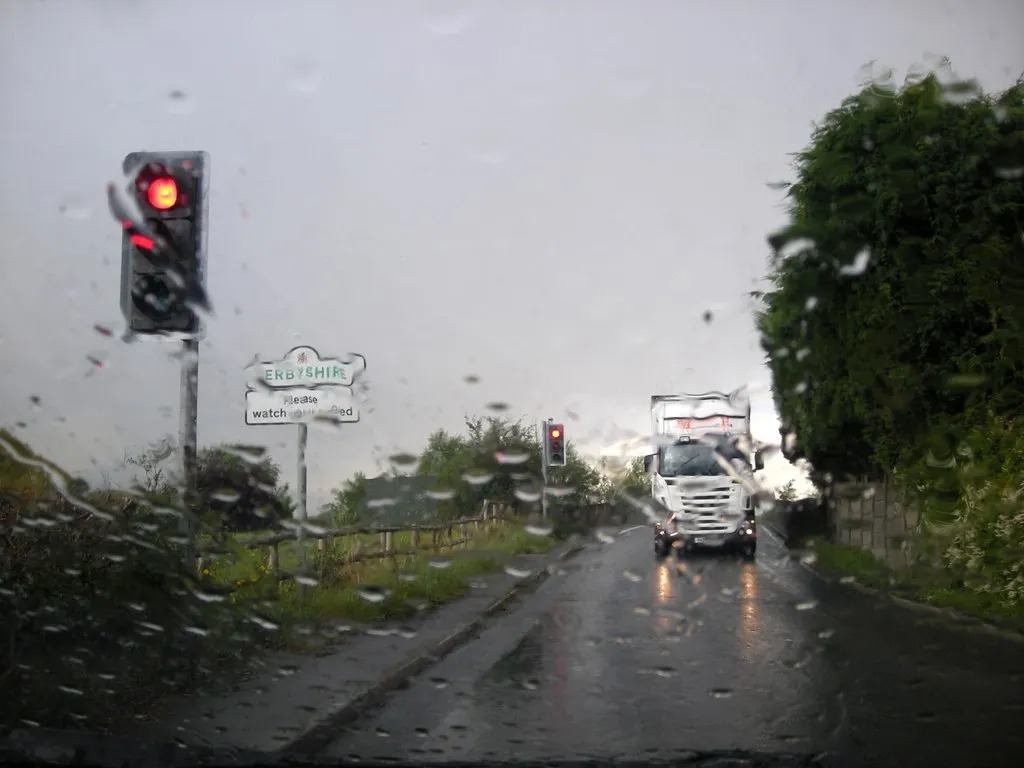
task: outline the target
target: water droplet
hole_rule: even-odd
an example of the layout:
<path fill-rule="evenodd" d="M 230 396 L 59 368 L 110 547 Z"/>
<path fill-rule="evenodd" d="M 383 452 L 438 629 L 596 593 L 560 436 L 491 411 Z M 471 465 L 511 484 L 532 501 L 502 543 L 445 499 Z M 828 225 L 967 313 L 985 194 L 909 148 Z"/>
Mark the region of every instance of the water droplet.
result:
<path fill-rule="evenodd" d="M 195 110 L 195 102 L 183 91 L 179 89 L 172 89 L 168 94 L 168 111 L 173 114 L 184 115 L 191 113 Z"/>
<path fill-rule="evenodd" d="M 850 584 L 855 582 L 855 577 L 851 576 L 844 576 L 839 578 L 839 583 L 846 584 Z"/>
<path fill-rule="evenodd" d="M 315 577 L 307 575 L 300 574 L 293 577 L 296 583 L 305 587 L 314 587 L 318 586 L 319 582 Z"/>
<path fill-rule="evenodd" d="M 801 611 L 805 611 L 814 609 L 817 606 L 818 602 L 817 600 L 808 600 L 800 602 L 795 605 L 796 610 Z"/>
<path fill-rule="evenodd" d="M 462 480 L 467 483 L 474 486 L 480 486 L 484 485 L 492 480 L 494 476 L 493 474 L 484 470 L 475 469 L 467 472 L 462 475 Z"/>
<path fill-rule="evenodd" d="M 287 81 L 289 88 L 305 94 L 313 94 L 319 89 L 322 81 L 321 70 L 314 60 L 300 58 L 292 61 L 288 68 Z"/>
<path fill-rule="evenodd" d="M 413 582 L 417 580 L 418 576 L 415 572 L 401 572 L 397 575 L 399 580 L 405 582 Z"/>
<path fill-rule="evenodd" d="M 217 603 L 222 602 L 226 599 L 226 595 L 222 593 L 218 593 L 198 590 L 193 593 L 200 601 L 208 603 Z"/>
<path fill-rule="evenodd" d="M 58 210 L 60 214 L 70 219 L 78 221 L 86 220 L 91 217 L 91 208 L 84 203 L 79 201 L 69 201 L 60 205 Z"/>
<path fill-rule="evenodd" d="M 522 681 L 523 687 L 529 690 L 533 691 L 537 690 L 540 686 L 540 681 L 535 678 L 529 678 Z"/>
<path fill-rule="evenodd" d="M 456 494 L 454 490 L 442 489 L 432 489 L 424 492 L 424 495 L 428 498 L 440 501 L 445 501 L 453 499 Z"/>
<path fill-rule="evenodd" d="M 630 570 L 626 570 L 623 574 L 625 578 L 633 582 L 638 582 L 642 581 L 642 577 L 638 574 Z"/>
<path fill-rule="evenodd" d="M 448 686 L 448 682 L 445 678 L 437 677 L 429 678 L 429 682 L 437 689 L 443 689 Z"/>
<path fill-rule="evenodd" d="M 501 465 L 517 465 L 525 463 L 529 458 L 529 454 L 523 452 L 505 453 L 507 452 L 498 451 L 495 456 L 496 461 Z"/>
<path fill-rule="evenodd" d="M 709 309 L 704 311 L 702 318 L 705 324 L 710 324 L 713 320 L 713 312 Z"/>
<path fill-rule="evenodd" d="M 513 493 L 517 499 L 526 503 L 535 503 L 541 499 L 541 488 L 533 483 L 529 485 L 521 485 L 514 488 Z"/>
<path fill-rule="evenodd" d="M 423 23 L 426 30 L 433 35 L 442 36 L 448 36 L 461 34 L 468 28 L 475 18 L 477 10 L 473 3 L 463 0 L 430 0 L 427 7 Z"/>
<path fill-rule="evenodd" d="M 390 594 L 390 590 L 383 587 L 372 585 L 364 585 L 357 590 L 357 594 L 363 599 L 371 603 L 379 603 L 385 600 Z"/>
<path fill-rule="evenodd" d="M 596 534 L 596 538 L 602 543 L 607 544 L 613 543 L 615 541 L 615 537 L 610 533 L 602 530 L 598 530 Z"/>
<path fill-rule="evenodd" d="M 480 377 L 475 375 L 470 374 L 464 377 L 464 382 L 468 384 L 476 384 L 480 382 Z"/>
<path fill-rule="evenodd" d="M 428 560 L 429 567 L 437 569 L 447 569 L 451 564 L 450 558 L 437 556 L 439 557 L 433 557 Z"/>
<path fill-rule="evenodd" d="M 504 402 L 497 401 L 486 404 L 486 408 L 489 410 L 497 413 L 501 413 L 505 412 L 509 410 L 509 404 Z"/>
<path fill-rule="evenodd" d="M 507 565 L 504 569 L 505 573 L 517 579 L 523 579 L 531 575 L 532 571 L 528 569 L 520 568 L 511 565 Z"/>
<path fill-rule="evenodd" d="M 390 732 L 385 729 L 385 728 L 378 726 L 375 730 L 376 735 L 383 738 L 390 737 Z"/>
<path fill-rule="evenodd" d="M 839 275 L 850 276 L 857 276 L 863 274 L 868 268 L 871 258 L 871 251 L 867 248 L 863 248 L 857 255 L 851 264 L 841 266 L 839 270 Z"/>
<path fill-rule="evenodd" d="M 406 471 L 415 471 L 419 463 L 419 457 L 410 453 L 398 453 L 389 457 L 389 461 L 398 469 Z"/>
<path fill-rule="evenodd" d="M 553 526 L 549 524 L 526 524 L 523 529 L 531 535 L 544 537 L 552 535 L 553 530 Z"/>
<path fill-rule="evenodd" d="M 210 498 L 212 500 L 228 504 L 234 504 L 241 498 L 241 494 L 237 491 L 232 489 L 223 489 L 212 493 Z"/>
<path fill-rule="evenodd" d="M 564 498 L 571 495 L 576 490 L 572 487 L 566 486 L 549 486 L 544 489 L 546 495 L 558 498 Z"/>
<path fill-rule="evenodd" d="M 670 666 L 661 666 L 653 668 L 652 673 L 655 675 L 664 678 L 671 678 L 677 674 L 676 670 Z"/>
<path fill-rule="evenodd" d="M 280 628 L 279 624 L 264 616 L 254 614 L 249 616 L 249 620 L 261 628 L 268 631 L 275 631 Z"/>
<path fill-rule="evenodd" d="M 709 693 L 713 698 L 722 699 L 731 697 L 733 694 L 733 690 L 726 688 L 714 688 L 709 691 Z"/>

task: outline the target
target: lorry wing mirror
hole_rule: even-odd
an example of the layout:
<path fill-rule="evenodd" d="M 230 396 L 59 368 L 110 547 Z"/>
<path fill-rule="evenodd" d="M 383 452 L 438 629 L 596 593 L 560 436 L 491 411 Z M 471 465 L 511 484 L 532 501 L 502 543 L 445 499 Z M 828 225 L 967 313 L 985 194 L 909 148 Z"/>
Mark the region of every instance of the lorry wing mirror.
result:
<path fill-rule="evenodd" d="M 652 453 L 651 455 L 644 455 L 644 470 L 646 474 L 650 474 L 652 472 L 653 462 L 655 457 Z"/>
<path fill-rule="evenodd" d="M 755 471 L 762 471 L 764 468 L 764 458 L 762 454 L 758 453 L 755 457 Z"/>

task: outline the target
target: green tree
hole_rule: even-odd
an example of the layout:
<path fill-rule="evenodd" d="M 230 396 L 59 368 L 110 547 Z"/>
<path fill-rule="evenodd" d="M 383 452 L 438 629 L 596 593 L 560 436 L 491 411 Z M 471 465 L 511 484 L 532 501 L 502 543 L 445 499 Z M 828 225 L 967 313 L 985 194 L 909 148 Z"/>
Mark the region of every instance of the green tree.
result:
<path fill-rule="evenodd" d="M 776 499 L 783 501 L 792 501 L 796 499 L 795 481 L 789 480 L 783 487 L 776 490 Z"/>
<path fill-rule="evenodd" d="M 772 374 L 775 398 L 785 433 L 794 431 L 800 440 L 786 458 L 807 457 L 817 472 L 838 475 L 881 475 L 922 459 L 928 451 L 948 455 L 977 419 L 979 411 L 1008 414 L 1024 405 L 1019 381 L 1024 368 L 1024 240 L 1020 237 L 1024 208 L 1024 85 L 991 97 L 972 83 L 945 84 L 933 75 L 899 88 L 876 83 L 847 99 L 814 128 L 811 145 L 796 156 L 796 181 L 788 187 L 790 224 L 769 239 L 774 255 L 758 321 Z"/>
<path fill-rule="evenodd" d="M 266 453 L 265 448 L 239 445 L 225 445 L 201 449 L 197 458 L 197 488 L 200 505 L 207 522 L 216 529 L 235 532 L 272 529 L 279 520 L 290 514 L 292 508 L 287 487 L 279 487 L 280 468 Z"/>
<path fill-rule="evenodd" d="M 438 504 L 439 514 L 449 518 L 476 514 L 485 499 L 500 502 L 524 511 L 537 508 L 541 491 L 541 445 L 532 425 L 495 417 L 466 417 L 466 434 L 456 436 L 441 429 L 431 435 L 419 461 L 418 474 L 436 480 L 435 496 L 442 499 Z M 553 469 L 548 480 L 548 490 L 553 506 L 587 504 L 600 485 L 600 474 L 585 462 L 570 441 L 567 447 L 566 466 Z"/>
<path fill-rule="evenodd" d="M 322 509 L 322 514 L 329 518 L 332 524 L 339 527 L 353 525 L 358 522 L 359 512 L 367 497 L 367 476 L 362 472 L 357 472 L 354 476 L 347 480 L 340 489 L 336 489 L 333 493 L 331 501 Z"/>

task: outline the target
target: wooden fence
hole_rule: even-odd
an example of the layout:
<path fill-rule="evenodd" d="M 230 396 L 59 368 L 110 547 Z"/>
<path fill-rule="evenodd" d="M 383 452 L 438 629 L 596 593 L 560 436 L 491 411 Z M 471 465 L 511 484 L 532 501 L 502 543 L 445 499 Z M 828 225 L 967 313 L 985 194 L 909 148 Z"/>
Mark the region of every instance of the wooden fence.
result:
<path fill-rule="evenodd" d="M 429 523 L 410 523 L 387 525 L 361 525 L 338 528 L 325 528 L 310 522 L 289 521 L 282 523 L 283 530 L 248 540 L 236 540 L 237 545 L 249 550 L 263 548 L 267 549 L 267 569 L 276 573 L 280 567 L 280 545 L 285 542 L 304 540 L 316 540 L 318 552 L 325 552 L 333 540 L 370 535 L 378 536 L 379 548 L 368 551 L 362 551 L 362 541 L 358 538 L 352 552 L 338 561 L 338 565 L 347 565 L 365 561 L 414 555 L 451 549 L 469 542 L 472 537 L 470 532 L 507 522 L 512 516 L 512 508 L 493 502 L 484 502 L 479 515 L 448 521 Z M 410 532 L 410 547 L 399 551 L 395 546 L 395 533 Z M 199 553 L 200 570 L 206 557 L 224 552 L 209 548 Z M 429 537 L 429 544 L 423 541 Z"/>

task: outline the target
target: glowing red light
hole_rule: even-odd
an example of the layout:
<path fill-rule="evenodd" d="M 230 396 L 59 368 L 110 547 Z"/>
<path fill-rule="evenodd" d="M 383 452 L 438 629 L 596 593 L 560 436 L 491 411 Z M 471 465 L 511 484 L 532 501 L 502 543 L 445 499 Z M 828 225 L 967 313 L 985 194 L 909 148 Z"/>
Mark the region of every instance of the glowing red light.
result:
<path fill-rule="evenodd" d="M 147 198 L 150 205 L 154 208 L 160 210 L 167 210 L 173 208 L 176 204 L 178 200 L 178 189 L 174 179 L 167 177 L 161 177 L 153 180 L 149 185 L 147 191 Z"/>
<path fill-rule="evenodd" d="M 152 239 L 140 234 L 133 234 L 129 237 L 131 244 L 139 248 L 152 251 L 155 247 L 155 243 Z"/>
<path fill-rule="evenodd" d="M 552 429 L 550 434 L 552 438 L 553 438 L 557 439 L 561 434 L 560 430 L 556 429 Z"/>

